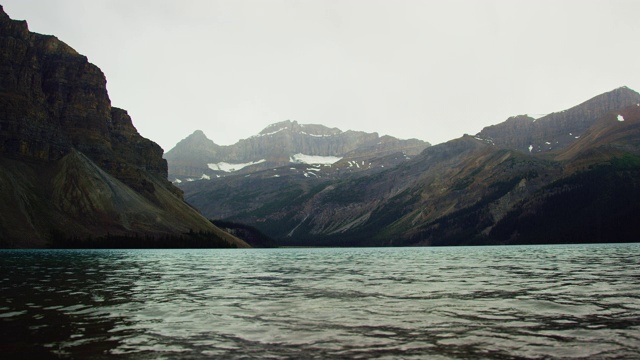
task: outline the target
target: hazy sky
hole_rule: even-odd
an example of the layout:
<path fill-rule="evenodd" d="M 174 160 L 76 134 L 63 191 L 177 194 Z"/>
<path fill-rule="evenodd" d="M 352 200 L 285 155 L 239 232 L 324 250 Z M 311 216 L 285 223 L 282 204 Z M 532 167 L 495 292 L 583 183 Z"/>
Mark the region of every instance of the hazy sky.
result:
<path fill-rule="evenodd" d="M 13 19 L 26 19 L 32 32 L 56 35 L 102 69 L 107 78 L 111 105 L 127 109 L 140 134 L 160 144 L 166 151 L 198 128 L 217 144 L 226 145 L 255 134 L 271 123 L 288 120 L 391 135 L 401 138 L 419 138 L 435 144 L 476 132 L 516 114 L 541 114 L 566 109 L 596 95 L 624 85 L 640 92 L 640 0 L 602 0 L 492 0 L 225 0 L 0 0 L 6 11 Z"/>

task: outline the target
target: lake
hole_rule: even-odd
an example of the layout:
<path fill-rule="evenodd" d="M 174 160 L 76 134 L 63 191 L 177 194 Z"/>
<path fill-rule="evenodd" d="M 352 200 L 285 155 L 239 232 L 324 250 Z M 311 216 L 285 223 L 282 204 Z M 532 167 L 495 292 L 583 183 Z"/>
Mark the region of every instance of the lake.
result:
<path fill-rule="evenodd" d="M 0 250 L 0 352 L 4 358 L 109 358 L 115 357 L 132 358 L 380 358 L 483 359 L 541 358 L 640 358 L 640 244 L 423 248 L 380 248 L 185 250 Z"/>

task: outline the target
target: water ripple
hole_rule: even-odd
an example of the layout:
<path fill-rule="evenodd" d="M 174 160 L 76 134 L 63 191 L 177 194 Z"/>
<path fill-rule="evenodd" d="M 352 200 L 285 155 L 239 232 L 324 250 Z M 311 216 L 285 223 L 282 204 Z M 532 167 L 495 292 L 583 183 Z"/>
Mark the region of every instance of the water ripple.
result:
<path fill-rule="evenodd" d="M 640 244 L 613 245 L 379 249 L 161 250 L 0 251 L 0 352 L 10 357 L 43 357 L 98 358 L 115 356 L 141 358 L 339 358 L 544 359 L 637 358 L 640 350 Z"/>

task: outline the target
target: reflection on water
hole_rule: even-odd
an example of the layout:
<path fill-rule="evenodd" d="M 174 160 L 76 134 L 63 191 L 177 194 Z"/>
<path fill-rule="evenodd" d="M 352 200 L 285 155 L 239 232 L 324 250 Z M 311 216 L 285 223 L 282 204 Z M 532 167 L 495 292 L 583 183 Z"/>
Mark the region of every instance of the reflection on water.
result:
<path fill-rule="evenodd" d="M 139 358 L 265 358 L 531 358 L 637 358 L 640 353 L 640 244 L 623 244 L 613 245 L 433 248 L 206 250 L 80 250 L 0 251 L 0 353 L 15 357 L 53 357 L 94 358 L 119 356 Z"/>

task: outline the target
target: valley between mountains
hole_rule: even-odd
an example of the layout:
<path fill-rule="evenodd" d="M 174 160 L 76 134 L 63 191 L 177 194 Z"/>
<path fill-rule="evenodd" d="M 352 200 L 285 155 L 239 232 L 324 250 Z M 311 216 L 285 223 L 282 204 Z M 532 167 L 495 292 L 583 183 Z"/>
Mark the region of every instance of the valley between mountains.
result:
<path fill-rule="evenodd" d="M 587 100 L 571 108 L 537 118 L 521 115 L 485 128 L 476 135 L 468 135 L 434 146 L 419 140 L 402 140 L 389 137 L 287 121 L 270 125 L 257 135 L 229 146 L 218 146 L 197 130 L 165 154 L 169 168 L 169 178 L 185 192 L 185 199 L 209 218 L 251 225 L 265 233 L 279 245 L 296 246 L 409 246 L 564 243 L 637 241 L 640 228 L 636 220 L 640 211 L 640 94 L 625 86 Z"/>

